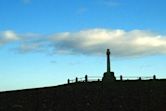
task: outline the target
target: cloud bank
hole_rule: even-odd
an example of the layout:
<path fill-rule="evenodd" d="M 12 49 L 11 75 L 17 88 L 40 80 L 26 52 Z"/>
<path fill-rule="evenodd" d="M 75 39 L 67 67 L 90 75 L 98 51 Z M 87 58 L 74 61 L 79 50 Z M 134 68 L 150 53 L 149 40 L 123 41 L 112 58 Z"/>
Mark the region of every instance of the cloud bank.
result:
<path fill-rule="evenodd" d="M 105 51 L 108 47 L 111 51 L 113 56 L 118 57 L 135 57 L 153 55 L 161 55 L 166 54 L 166 36 L 147 31 L 139 30 L 135 30 L 127 31 L 120 29 L 94 29 L 82 30 L 78 32 L 67 32 L 57 33 L 50 35 L 30 34 L 17 34 L 13 31 L 5 31 L 0 33 L 0 42 L 1 46 L 5 45 L 6 44 L 10 44 L 17 41 L 20 43 L 17 49 L 20 52 L 24 53 L 39 52 L 55 54 L 72 54 L 93 55 L 100 55 L 104 54 Z"/>

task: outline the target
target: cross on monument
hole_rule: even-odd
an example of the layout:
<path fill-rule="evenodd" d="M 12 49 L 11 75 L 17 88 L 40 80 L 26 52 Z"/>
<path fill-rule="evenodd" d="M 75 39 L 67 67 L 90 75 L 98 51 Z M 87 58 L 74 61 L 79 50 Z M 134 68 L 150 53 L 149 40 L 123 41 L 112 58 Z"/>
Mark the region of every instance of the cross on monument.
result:
<path fill-rule="evenodd" d="M 110 50 L 108 48 L 106 53 L 107 57 L 107 72 L 110 72 Z"/>

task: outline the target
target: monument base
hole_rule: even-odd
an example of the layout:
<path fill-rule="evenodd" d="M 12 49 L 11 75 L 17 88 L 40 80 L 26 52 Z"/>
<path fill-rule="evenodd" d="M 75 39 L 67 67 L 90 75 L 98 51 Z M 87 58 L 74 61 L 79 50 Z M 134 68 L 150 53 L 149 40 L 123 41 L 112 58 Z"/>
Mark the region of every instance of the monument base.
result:
<path fill-rule="evenodd" d="M 102 79 L 103 82 L 109 82 L 117 80 L 116 79 L 114 75 L 114 72 L 105 72 Z"/>

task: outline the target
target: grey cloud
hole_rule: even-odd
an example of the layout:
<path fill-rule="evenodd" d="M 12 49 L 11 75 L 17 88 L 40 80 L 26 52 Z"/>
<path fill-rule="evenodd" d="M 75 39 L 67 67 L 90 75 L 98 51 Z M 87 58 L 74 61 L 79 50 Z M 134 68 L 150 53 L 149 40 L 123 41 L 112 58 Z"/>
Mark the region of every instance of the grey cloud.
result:
<path fill-rule="evenodd" d="M 23 38 L 20 42 L 20 46 L 16 49 L 21 53 L 25 53 L 36 52 L 47 52 L 51 47 L 49 46 L 50 42 L 48 38 L 48 37 L 42 35 L 30 34 L 31 35 L 27 34 L 26 33 L 26 38 L 24 35 L 24 40 Z"/>

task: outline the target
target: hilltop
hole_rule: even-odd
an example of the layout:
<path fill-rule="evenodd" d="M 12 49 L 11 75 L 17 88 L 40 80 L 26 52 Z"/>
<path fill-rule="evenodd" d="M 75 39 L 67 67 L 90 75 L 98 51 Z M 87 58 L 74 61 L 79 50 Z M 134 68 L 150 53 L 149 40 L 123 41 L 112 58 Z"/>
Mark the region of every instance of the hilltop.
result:
<path fill-rule="evenodd" d="M 43 88 L 32 89 L 17 91 L 11 91 L 0 93 L 0 110 L 3 111 L 165 111 L 166 107 L 166 80 L 158 80 L 154 81 L 152 80 L 142 81 L 136 80 L 138 81 L 118 81 L 107 84 L 99 81 L 97 82 L 81 82 L 68 84 L 59 86 Z"/>

